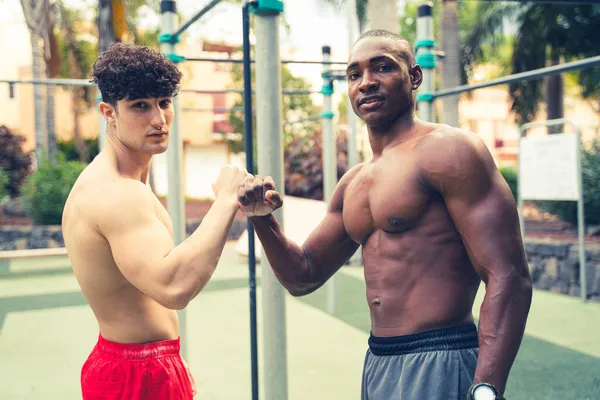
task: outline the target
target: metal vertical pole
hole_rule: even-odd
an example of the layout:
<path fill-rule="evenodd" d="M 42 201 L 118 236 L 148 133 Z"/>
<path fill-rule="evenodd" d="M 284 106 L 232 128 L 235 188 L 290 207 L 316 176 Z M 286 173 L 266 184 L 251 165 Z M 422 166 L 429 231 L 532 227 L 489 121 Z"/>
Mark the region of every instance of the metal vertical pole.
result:
<path fill-rule="evenodd" d="M 421 66 L 423 73 L 423 81 L 421 85 L 420 91 L 416 98 L 418 105 L 418 110 L 419 118 L 425 121 L 434 122 L 433 103 L 434 80 L 433 73 L 435 66 L 435 56 L 431 51 L 434 46 L 433 31 L 433 7 L 431 3 L 425 3 L 418 6 L 417 32 L 416 55 L 416 62 Z"/>
<path fill-rule="evenodd" d="M 577 157 L 576 162 L 578 185 L 578 200 L 577 198 L 578 214 L 579 264 L 581 297 L 585 303 L 587 300 L 587 272 L 586 265 L 584 203 L 583 188 L 583 182 L 581 152 L 582 145 L 581 134 L 581 128 L 575 122 L 562 118 L 547 121 L 527 123 L 521 126 L 519 132 L 519 148 L 518 152 L 519 156 L 518 183 L 518 199 L 519 219 L 521 231 L 524 238 L 524 226 L 522 189 L 521 168 L 522 162 L 521 141 L 526 130 L 535 126 L 552 126 L 570 124 L 575 127 L 575 134 L 577 138 Z"/>
<path fill-rule="evenodd" d="M 280 192 L 284 191 L 282 112 L 282 86 L 279 35 L 280 14 L 283 10 L 283 2 L 274 0 L 261 2 L 253 10 L 256 14 L 255 22 L 256 84 L 257 145 L 258 149 L 258 173 L 263 176 L 271 176 Z M 285 292 L 274 274 L 263 249 L 261 260 L 262 274 L 263 339 L 264 391 L 266 400 L 287 400 L 287 368 L 285 310 Z M 275 216 L 283 228 L 283 207 L 275 211 Z"/>
<path fill-rule="evenodd" d="M 333 119 L 334 115 L 332 108 L 333 81 L 325 76 L 332 70 L 329 63 L 331 60 L 331 48 L 325 45 L 322 49 L 323 62 L 323 74 L 324 78 L 322 90 L 323 98 L 322 125 L 322 150 L 323 182 L 323 190 L 325 203 L 329 205 L 337 180 L 337 152 L 336 139 L 333 127 Z M 334 274 L 328 281 L 325 286 L 327 290 L 327 306 L 329 314 L 334 314 L 336 310 L 336 303 L 337 291 L 336 278 Z"/>
<path fill-rule="evenodd" d="M 347 110 L 348 132 L 348 170 L 359 163 L 358 156 L 357 139 L 356 116 L 352 107 L 351 101 L 349 97 L 347 97 Z M 348 54 L 351 53 L 354 43 L 357 38 L 356 31 L 357 31 L 356 26 L 357 21 L 356 12 L 356 4 L 354 0 L 350 1 L 347 1 L 347 15 L 348 37 Z"/>
<path fill-rule="evenodd" d="M 519 224 L 521 233 L 522 241 L 526 240 L 525 239 L 525 225 L 523 211 L 524 201 L 522 197 L 522 181 L 521 177 L 522 171 L 521 167 L 522 165 L 521 142 L 523 138 L 523 134 L 526 129 L 524 125 L 519 129 L 518 148 L 517 179 L 517 198 L 518 210 Z"/>
<path fill-rule="evenodd" d="M 585 238 L 584 200 L 583 193 L 582 163 L 581 156 L 581 129 L 576 125 L 577 145 L 578 149 L 577 154 L 577 168 L 579 197 L 577 202 L 578 204 L 578 225 L 579 247 L 580 269 L 580 273 L 581 297 L 585 303 L 587 300 L 587 278 L 586 261 Z"/>
<path fill-rule="evenodd" d="M 167 158 L 168 180 L 168 190 L 167 199 L 168 211 L 172 219 L 173 227 L 173 240 L 176 245 L 181 243 L 186 239 L 185 208 L 182 178 L 182 166 L 183 144 L 180 132 L 179 113 L 180 115 L 180 104 L 179 97 L 177 96 L 173 99 L 174 117 L 168 147 L 166 154 Z M 178 20 L 175 0 L 161 0 L 161 34 L 171 34 L 176 31 Z M 184 359 L 187 355 L 187 327 L 186 314 L 185 310 L 178 310 L 181 341 L 181 354 Z M 161 43 L 161 51 L 165 54 L 175 54 L 176 45 L 174 41 L 166 41 Z"/>
<path fill-rule="evenodd" d="M 346 96 L 347 106 L 348 136 L 348 144 L 347 148 L 348 154 L 348 170 L 359 164 L 359 152 L 357 140 L 358 133 L 357 126 L 357 118 L 354 112 L 351 101 L 349 96 Z M 348 35 L 348 56 L 351 53 L 355 42 L 359 36 L 358 22 L 356 12 L 356 2 L 353 0 L 347 2 L 347 13 Z M 362 251 L 358 250 L 351 258 L 350 261 L 351 265 L 362 265 Z"/>
<path fill-rule="evenodd" d="M 254 174 L 253 120 L 252 101 L 251 66 L 250 37 L 250 28 L 249 11 L 250 3 L 246 2 L 243 6 L 242 11 L 243 39 L 243 68 L 244 90 L 244 131 L 246 162 L 246 168 L 249 173 Z M 256 301 L 256 290 L 255 267 L 256 263 L 255 252 L 255 238 L 254 229 L 252 224 L 249 219 L 247 222 L 249 281 L 250 325 L 251 361 L 252 400 L 258 400 L 258 379 L 257 328 Z"/>
<path fill-rule="evenodd" d="M 99 117 L 99 135 L 98 139 L 99 141 L 98 146 L 99 144 L 99 150 L 101 150 L 105 147 L 106 143 L 106 121 L 100 110 L 99 106 L 102 101 L 102 97 L 100 92 L 99 89 L 97 91 L 98 93 L 96 98 L 98 107 Z"/>

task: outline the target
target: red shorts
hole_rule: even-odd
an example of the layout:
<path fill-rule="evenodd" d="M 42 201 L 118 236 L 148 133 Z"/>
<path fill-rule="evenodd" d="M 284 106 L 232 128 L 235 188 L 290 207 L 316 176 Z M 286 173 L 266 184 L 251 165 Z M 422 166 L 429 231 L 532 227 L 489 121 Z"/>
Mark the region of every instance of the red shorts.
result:
<path fill-rule="evenodd" d="M 98 341 L 84 365 L 81 374 L 82 395 L 84 400 L 155 400 L 187 400 L 193 398 L 193 390 L 189 372 L 180 355 L 180 339 L 176 339 L 140 344 L 120 344 L 111 342 L 100 336 Z"/>

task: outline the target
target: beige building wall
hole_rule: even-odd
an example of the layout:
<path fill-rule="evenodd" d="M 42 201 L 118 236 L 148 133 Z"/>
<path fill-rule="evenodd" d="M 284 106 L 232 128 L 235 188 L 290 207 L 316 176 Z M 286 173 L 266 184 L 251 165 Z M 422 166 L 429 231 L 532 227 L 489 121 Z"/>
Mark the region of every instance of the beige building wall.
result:
<path fill-rule="evenodd" d="M 519 128 L 515 121 L 514 115 L 510 110 L 512 102 L 508 93 L 508 89 L 502 86 L 477 90 L 471 93 L 470 97 L 465 94 L 461 95 L 459 102 L 460 118 L 461 127 L 477 134 L 482 138 L 490 150 L 498 165 L 516 165 L 518 156 L 518 150 Z M 600 116 L 589 102 L 567 94 L 565 98 L 565 118 L 573 121 L 582 128 L 582 139 L 584 143 L 588 143 L 598 137 L 598 128 L 600 124 Z M 543 127 L 538 127 L 528 130 L 527 135 L 532 137 L 546 135 L 547 129 Z M 541 103 L 539 112 L 535 121 L 542 121 L 546 120 L 545 106 Z M 565 128 L 565 132 L 573 132 L 570 126 Z"/>

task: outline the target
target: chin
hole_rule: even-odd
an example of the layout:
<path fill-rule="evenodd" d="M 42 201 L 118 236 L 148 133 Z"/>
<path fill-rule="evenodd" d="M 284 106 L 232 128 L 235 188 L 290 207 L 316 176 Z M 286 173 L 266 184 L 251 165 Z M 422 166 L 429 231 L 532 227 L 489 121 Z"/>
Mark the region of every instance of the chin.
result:
<path fill-rule="evenodd" d="M 153 154 L 161 154 L 165 152 L 166 152 L 166 151 L 168 147 L 165 144 L 165 146 L 157 148 L 158 149 L 154 149 Z"/>
<path fill-rule="evenodd" d="M 387 125 L 390 121 L 391 119 L 388 115 L 384 115 L 377 113 L 370 113 L 362 118 L 361 118 L 365 123 L 368 127 L 379 127 Z"/>
<path fill-rule="evenodd" d="M 160 154 L 164 153 L 167 149 L 168 147 L 165 142 L 165 144 L 161 145 L 147 146 L 141 150 L 145 152 L 150 154 L 151 155 Z"/>

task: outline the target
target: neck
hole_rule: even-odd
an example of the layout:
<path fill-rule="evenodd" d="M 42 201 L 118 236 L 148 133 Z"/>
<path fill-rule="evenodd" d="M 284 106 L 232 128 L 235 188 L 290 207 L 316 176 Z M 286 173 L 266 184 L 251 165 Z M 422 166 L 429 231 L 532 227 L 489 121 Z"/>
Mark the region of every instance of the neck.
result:
<path fill-rule="evenodd" d="M 123 177 L 138 180 L 145 184 L 147 182 L 152 155 L 151 154 L 135 151 L 127 147 L 116 138 L 115 135 L 112 135 L 107 132 L 107 138 L 105 148 L 101 151 L 104 153 L 115 162 L 115 165 L 119 174 Z"/>
<path fill-rule="evenodd" d="M 376 126 L 368 126 L 369 141 L 374 155 L 376 157 L 380 155 L 386 147 L 393 143 L 395 143 L 399 140 L 403 141 L 410 138 L 416 124 L 417 120 L 412 109 L 408 111 L 389 123 Z"/>

